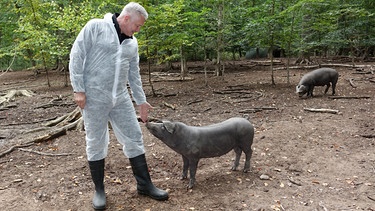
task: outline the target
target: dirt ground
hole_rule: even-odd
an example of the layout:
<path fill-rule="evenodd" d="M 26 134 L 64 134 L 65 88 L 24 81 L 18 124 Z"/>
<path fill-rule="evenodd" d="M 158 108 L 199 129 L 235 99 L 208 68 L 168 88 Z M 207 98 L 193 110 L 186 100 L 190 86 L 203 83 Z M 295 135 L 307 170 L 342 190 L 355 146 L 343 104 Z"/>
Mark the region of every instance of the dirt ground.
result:
<path fill-rule="evenodd" d="M 170 196 L 168 201 L 160 202 L 137 194 L 135 181 L 127 158 L 123 155 L 121 147 L 112 134 L 105 170 L 105 183 L 107 195 L 107 210 L 140 210 L 144 211 L 181 210 L 375 210 L 375 77 L 372 73 L 362 74 L 353 68 L 336 67 L 340 75 L 336 91 L 337 96 L 360 97 L 356 99 L 332 99 L 323 94 L 324 87 L 315 87 L 315 98 L 299 98 L 295 92 L 295 86 L 303 74 L 312 70 L 304 69 L 293 69 L 290 73 L 290 85 L 287 84 L 287 74 L 285 70 L 277 70 L 274 75 L 276 86 L 271 86 L 271 73 L 268 66 L 256 65 L 251 60 L 227 64 L 225 77 L 208 76 L 208 86 L 205 86 L 204 75 L 196 72 L 203 70 L 202 66 L 190 64 L 195 73 L 188 76 L 195 80 L 179 81 L 154 77 L 154 88 L 158 96 L 153 97 L 146 73 L 142 74 L 148 100 L 155 108 L 149 115 L 155 118 L 179 121 L 196 126 L 213 124 L 235 116 L 248 115 L 256 131 L 252 147 L 254 151 L 251 161 L 252 172 L 230 171 L 234 156 L 233 152 L 217 158 L 202 159 L 199 164 L 194 190 L 186 190 L 188 180 L 179 180 L 182 170 L 182 158 L 176 153 L 150 134 L 141 122 L 151 176 L 155 185 L 168 191 Z M 91 201 L 93 189 L 85 154 L 84 132 L 69 130 L 67 134 L 51 140 L 16 149 L 0 157 L 0 210 L 80 210 L 92 210 Z M 1 73 L 0 77 L 1 93 L 5 94 L 11 89 L 24 89 L 32 91 L 35 95 L 31 97 L 19 96 L 0 110 L 0 153 L 33 137 L 34 133 L 26 132 L 40 127 L 47 121 L 64 115 L 74 110 L 71 87 L 64 87 L 64 75 L 59 72 L 50 72 L 51 88 L 48 88 L 45 72 L 36 76 L 30 71 Z M 320 108 L 338 110 L 338 114 L 310 112 L 303 108 Z M 61 99 L 60 104 L 49 107 L 44 106 L 56 98 Z M 245 159 L 242 155 L 240 166 L 242 168 Z M 354 87 L 350 85 L 349 79 L 353 79 Z M 375 63 L 363 63 L 370 66 Z"/>

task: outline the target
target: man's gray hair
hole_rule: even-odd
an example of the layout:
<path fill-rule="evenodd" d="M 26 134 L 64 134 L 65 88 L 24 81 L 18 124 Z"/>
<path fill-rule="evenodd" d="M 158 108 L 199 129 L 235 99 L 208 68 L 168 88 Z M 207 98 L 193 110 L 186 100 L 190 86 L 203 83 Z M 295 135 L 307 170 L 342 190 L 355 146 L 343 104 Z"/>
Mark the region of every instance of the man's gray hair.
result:
<path fill-rule="evenodd" d="M 135 13 L 138 13 L 138 15 L 142 15 L 145 19 L 146 21 L 148 17 L 148 14 L 145 8 L 139 4 L 134 2 L 129 2 L 123 9 L 119 17 L 121 17 L 127 15 L 131 15 Z"/>

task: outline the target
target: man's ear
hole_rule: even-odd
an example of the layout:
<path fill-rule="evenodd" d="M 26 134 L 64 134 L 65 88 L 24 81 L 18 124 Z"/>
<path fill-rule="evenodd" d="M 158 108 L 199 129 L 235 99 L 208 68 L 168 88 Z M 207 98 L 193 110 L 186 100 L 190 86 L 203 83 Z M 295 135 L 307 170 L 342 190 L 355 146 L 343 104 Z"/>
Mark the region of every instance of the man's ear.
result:
<path fill-rule="evenodd" d="M 175 123 L 168 121 L 164 122 L 163 123 L 163 124 L 166 130 L 171 134 L 173 134 L 174 131 L 176 126 Z"/>

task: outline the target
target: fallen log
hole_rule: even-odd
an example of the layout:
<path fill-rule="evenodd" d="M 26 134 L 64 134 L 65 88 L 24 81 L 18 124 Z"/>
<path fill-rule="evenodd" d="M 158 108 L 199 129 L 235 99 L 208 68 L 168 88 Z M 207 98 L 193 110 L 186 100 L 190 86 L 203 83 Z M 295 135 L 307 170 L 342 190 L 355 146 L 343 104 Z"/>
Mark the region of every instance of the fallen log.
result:
<path fill-rule="evenodd" d="M 47 125 L 48 126 L 38 128 L 28 131 L 22 134 L 27 134 L 28 137 L 30 133 L 31 133 L 43 131 L 49 131 L 45 133 L 47 134 L 41 135 L 26 142 L 21 145 L 16 145 L 11 147 L 7 150 L 1 153 L 0 152 L 0 157 L 10 153 L 15 149 L 21 147 L 30 146 L 36 143 L 38 143 L 46 141 L 65 135 L 68 130 L 76 129 L 77 130 L 83 130 L 83 119 L 81 115 L 79 107 L 78 107 L 70 113 L 66 115 L 62 116 L 65 118 L 56 118 L 60 121 L 59 122 L 55 121 L 53 121 L 53 125 L 50 121 Z"/>
<path fill-rule="evenodd" d="M 328 98 L 333 99 L 368 99 L 372 97 L 368 96 L 328 96 Z"/>
<path fill-rule="evenodd" d="M 30 91 L 26 90 L 10 90 L 6 95 L 2 96 L 0 96 L 0 105 L 1 105 L 6 102 L 8 102 L 14 98 L 14 97 L 19 96 L 25 96 L 30 97 L 34 95 L 35 94 Z"/>
<path fill-rule="evenodd" d="M 255 107 L 257 108 L 245 109 L 238 112 L 241 113 L 254 113 L 259 112 L 265 110 L 278 110 L 278 108 L 274 107 Z"/>
<path fill-rule="evenodd" d="M 365 72 L 354 72 L 351 74 L 374 74 L 374 72 L 372 71 L 369 71 Z"/>
<path fill-rule="evenodd" d="M 57 153 L 59 154 L 48 153 L 36 151 L 30 149 L 18 148 L 18 150 L 32 153 L 45 156 L 64 156 L 73 155 L 73 153 Z"/>
<path fill-rule="evenodd" d="M 21 133 L 30 137 L 29 133 L 33 133 L 46 131 L 45 134 L 39 136 L 30 140 L 30 139 L 24 143 L 20 145 L 16 145 L 12 146 L 6 151 L 0 153 L 0 158 L 13 151 L 18 148 L 30 146 L 34 144 L 50 140 L 61 136 L 66 134 L 68 130 L 73 130 L 73 129 L 81 131 L 84 130 L 84 122 L 79 107 L 76 107 L 73 111 L 60 117 L 55 119 L 48 122 L 42 127 L 37 128 Z M 149 117 L 147 121 L 156 121 L 160 122 L 161 120 L 155 118 Z M 139 116 L 137 121 L 142 122 Z M 173 105 L 167 104 L 168 105 L 175 109 Z"/>
<path fill-rule="evenodd" d="M 338 114 L 339 112 L 339 110 L 331 109 L 324 109 L 308 108 L 304 108 L 305 111 L 315 112 L 324 113 Z"/>
<path fill-rule="evenodd" d="M 18 148 L 27 147 L 32 145 L 35 144 L 31 142 L 29 143 L 28 143 L 20 145 L 15 145 L 11 147 L 7 150 L 1 153 L 0 154 L 0 158 L 6 155 L 7 154 L 11 153 L 13 151 Z"/>
<path fill-rule="evenodd" d="M 371 67 L 371 65 L 360 65 L 342 64 L 336 64 L 328 63 L 326 64 L 302 66 L 292 66 L 288 68 L 290 69 L 311 69 L 325 67 L 339 67 L 356 68 L 364 68 Z M 283 70 L 287 69 L 287 67 L 280 67 L 276 68 L 273 68 L 273 70 Z"/>
<path fill-rule="evenodd" d="M 38 137 L 33 140 L 34 143 L 38 143 L 42 142 L 59 137 L 66 134 L 66 132 L 67 132 L 65 128 L 59 128 L 57 129 L 52 131 L 44 135 Z"/>

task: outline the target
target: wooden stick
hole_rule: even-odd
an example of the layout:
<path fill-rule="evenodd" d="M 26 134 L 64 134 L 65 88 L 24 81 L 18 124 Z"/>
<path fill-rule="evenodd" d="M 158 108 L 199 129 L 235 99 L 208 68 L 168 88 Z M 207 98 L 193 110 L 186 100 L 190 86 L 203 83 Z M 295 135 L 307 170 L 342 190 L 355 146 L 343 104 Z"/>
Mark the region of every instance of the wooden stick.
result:
<path fill-rule="evenodd" d="M 204 101 L 201 99 L 197 99 L 193 101 L 190 101 L 186 104 L 188 105 L 195 104 L 193 103 L 198 103 Z"/>
<path fill-rule="evenodd" d="M 328 96 L 328 98 L 333 99 L 368 99 L 371 97 L 367 96 Z"/>
<path fill-rule="evenodd" d="M 326 113 L 338 114 L 339 110 L 329 109 L 324 109 L 308 108 L 304 108 L 305 111 L 315 112 Z"/>
<path fill-rule="evenodd" d="M 174 110 L 177 108 L 171 104 L 170 104 L 166 102 L 164 102 L 164 105 L 167 107 L 172 108 L 170 109 Z"/>
<path fill-rule="evenodd" d="M 63 153 L 57 154 L 47 153 L 36 151 L 34 151 L 30 149 L 19 148 L 18 150 L 23 151 L 24 151 L 37 154 L 39 155 L 50 156 L 65 156 L 72 155 L 75 153 Z"/>
<path fill-rule="evenodd" d="M 273 107 L 257 107 L 255 108 L 247 109 L 239 111 L 241 113 L 254 113 L 259 112 L 265 110 L 276 110 L 279 108 Z"/>
<path fill-rule="evenodd" d="M 355 80 L 351 78 L 350 80 L 349 78 L 349 82 L 350 84 L 353 88 L 357 88 L 357 86 L 355 86 L 353 82 Z"/>
<path fill-rule="evenodd" d="M 31 142 L 21 145 L 15 145 L 11 147 L 7 150 L 1 153 L 0 154 L 0 158 L 6 155 L 7 154 L 11 153 L 14 149 L 24 147 L 30 146 L 34 144 L 33 142 Z"/>

